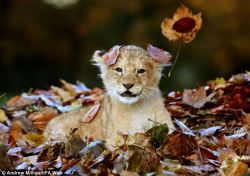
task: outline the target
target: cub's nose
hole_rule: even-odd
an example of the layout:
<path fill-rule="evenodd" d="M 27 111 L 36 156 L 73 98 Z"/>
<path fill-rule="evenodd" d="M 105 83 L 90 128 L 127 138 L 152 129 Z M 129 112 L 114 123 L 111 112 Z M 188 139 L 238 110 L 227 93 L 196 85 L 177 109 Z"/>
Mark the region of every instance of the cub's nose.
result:
<path fill-rule="evenodd" d="M 123 85 L 127 90 L 133 87 L 135 85 L 133 84 L 123 84 Z"/>

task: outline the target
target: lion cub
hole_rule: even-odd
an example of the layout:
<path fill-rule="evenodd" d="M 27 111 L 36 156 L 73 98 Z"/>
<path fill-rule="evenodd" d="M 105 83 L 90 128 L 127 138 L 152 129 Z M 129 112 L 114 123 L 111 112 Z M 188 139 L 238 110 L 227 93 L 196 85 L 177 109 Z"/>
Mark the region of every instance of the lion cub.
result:
<path fill-rule="evenodd" d="M 81 121 L 84 115 L 91 107 L 84 107 L 81 109 L 64 114 L 53 119 L 48 124 L 45 133 L 47 140 L 56 139 L 64 139 L 74 128 L 78 128 L 77 132 L 81 137 L 90 136 L 96 139 L 105 140 L 108 145 L 114 145 L 119 133 L 133 134 L 139 132 L 144 132 L 145 128 L 151 128 L 154 122 L 147 120 L 149 119 L 161 123 L 166 123 L 168 126 L 170 131 L 173 131 L 174 127 L 170 116 L 166 109 L 158 86 L 161 76 L 161 72 L 164 65 L 169 62 L 171 55 L 167 52 L 150 45 L 148 46 L 147 51 L 137 46 L 132 45 L 124 46 L 117 46 L 112 47 L 107 53 L 96 51 L 93 57 L 93 61 L 100 69 L 101 73 L 101 77 L 105 86 L 106 92 L 100 108 L 95 118 L 89 123 L 85 123 Z"/>

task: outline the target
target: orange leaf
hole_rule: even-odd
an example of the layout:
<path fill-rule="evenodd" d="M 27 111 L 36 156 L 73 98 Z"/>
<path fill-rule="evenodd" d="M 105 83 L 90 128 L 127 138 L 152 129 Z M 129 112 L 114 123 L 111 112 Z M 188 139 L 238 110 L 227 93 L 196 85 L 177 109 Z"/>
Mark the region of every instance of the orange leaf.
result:
<path fill-rule="evenodd" d="M 173 18 L 165 18 L 162 23 L 161 26 L 162 30 L 162 34 L 171 41 L 180 40 L 186 43 L 190 42 L 195 38 L 196 34 L 200 29 L 202 25 L 202 22 L 201 13 L 199 13 L 194 15 L 190 9 L 183 5 L 181 5 L 174 13 Z"/>

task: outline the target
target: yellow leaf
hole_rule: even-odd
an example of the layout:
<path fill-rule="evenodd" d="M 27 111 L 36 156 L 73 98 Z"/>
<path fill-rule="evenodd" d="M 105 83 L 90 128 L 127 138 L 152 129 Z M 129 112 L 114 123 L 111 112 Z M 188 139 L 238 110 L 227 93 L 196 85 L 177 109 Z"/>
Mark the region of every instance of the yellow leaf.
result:
<path fill-rule="evenodd" d="M 4 111 L 5 110 L 0 109 L 0 122 L 5 122 L 7 119 L 7 117 Z"/>
<path fill-rule="evenodd" d="M 37 146 L 41 145 L 42 143 L 43 145 L 44 140 L 44 136 L 42 134 L 28 133 L 24 135 L 25 140 L 26 140 L 31 144 Z"/>

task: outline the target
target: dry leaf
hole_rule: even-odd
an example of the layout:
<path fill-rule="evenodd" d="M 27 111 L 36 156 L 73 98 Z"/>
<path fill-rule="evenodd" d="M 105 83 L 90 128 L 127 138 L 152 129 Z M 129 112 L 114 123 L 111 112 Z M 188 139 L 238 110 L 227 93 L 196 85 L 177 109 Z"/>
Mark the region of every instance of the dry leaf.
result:
<path fill-rule="evenodd" d="M 32 120 L 35 127 L 39 129 L 43 129 L 47 126 L 46 125 L 50 120 L 58 115 L 57 112 L 33 112 L 35 113 L 31 113 L 28 117 L 28 119 Z"/>
<path fill-rule="evenodd" d="M 201 129 L 200 132 L 201 136 L 213 136 L 216 132 L 217 131 L 221 129 L 223 127 L 219 126 L 215 126 L 205 129 Z"/>
<path fill-rule="evenodd" d="M 18 122 L 13 122 L 11 127 L 10 130 L 9 144 L 14 145 L 16 144 L 18 139 L 21 134 L 22 136 L 22 125 Z"/>
<path fill-rule="evenodd" d="M 96 102 L 89 110 L 83 117 L 81 120 L 82 122 L 87 123 L 91 122 L 95 117 L 98 112 L 100 108 L 100 102 Z"/>
<path fill-rule="evenodd" d="M 52 91 L 54 92 L 62 98 L 62 102 L 66 102 L 71 100 L 75 97 L 73 96 L 68 92 L 61 88 L 55 86 L 51 86 Z"/>
<path fill-rule="evenodd" d="M 194 90 L 191 90 L 185 89 L 183 95 L 182 102 L 195 108 L 200 108 L 204 106 L 205 104 L 206 103 L 210 101 L 213 97 L 215 94 L 216 93 L 212 93 L 208 96 L 206 96 L 206 92 L 205 87 L 200 87 Z"/>
<path fill-rule="evenodd" d="M 166 63 L 170 62 L 171 57 L 172 57 L 170 53 L 168 52 L 153 46 L 149 44 L 147 48 L 147 51 L 150 56 L 151 57 L 155 60 L 162 63 Z"/>
<path fill-rule="evenodd" d="M 23 136 L 26 141 L 27 142 L 32 146 L 38 146 L 42 144 L 43 144 L 44 140 L 44 136 L 41 134 L 32 133 L 28 133 L 24 135 Z"/>
<path fill-rule="evenodd" d="M 5 122 L 7 119 L 7 117 L 4 111 L 5 110 L 0 109 L 0 122 Z"/>
<path fill-rule="evenodd" d="M 190 42 L 195 38 L 196 34 L 200 29 L 202 25 L 202 22 L 201 13 L 196 14 L 194 15 L 190 9 L 183 5 L 181 5 L 175 12 L 172 19 L 170 18 L 165 18 L 162 23 L 161 26 L 162 30 L 162 34 L 171 41 L 180 40 L 186 43 Z"/>
<path fill-rule="evenodd" d="M 187 135 L 194 136 L 196 136 L 193 131 L 189 128 L 182 122 L 176 119 L 175 120 L 176 124 L 179 126 L 182 132 L 183 133 Z"/>

